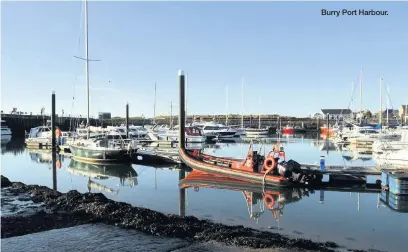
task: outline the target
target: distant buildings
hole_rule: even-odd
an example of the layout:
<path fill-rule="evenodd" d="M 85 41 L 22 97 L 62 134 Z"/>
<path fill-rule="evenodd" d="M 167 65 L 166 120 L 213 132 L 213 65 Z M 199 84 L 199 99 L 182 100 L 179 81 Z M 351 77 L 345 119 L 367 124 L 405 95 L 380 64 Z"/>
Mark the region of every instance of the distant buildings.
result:
<path fill-rule="evenodd" d="M 319 112 L 312 115 L 312 118 L 326 119 L 327 117 L 327 115 L 329 115 L 329 119 L 336 119 L 338 120 L 349 119 L 353 118 L 353 112 L 349 109 L 321 109 Z"/>
<path fill-rule="evenodd" d="M 109 112 L 100 112 L 98 115 L 99 120 L 107 120 L 111 119 L 111 113 Z"/>
<path fill-rule="evenodd" d="M 398 112 L 399 112 L 398 115 L 399 113 L 399 118 L 405 122 L 408 121 L 408 105 L 401 105 Z"/>

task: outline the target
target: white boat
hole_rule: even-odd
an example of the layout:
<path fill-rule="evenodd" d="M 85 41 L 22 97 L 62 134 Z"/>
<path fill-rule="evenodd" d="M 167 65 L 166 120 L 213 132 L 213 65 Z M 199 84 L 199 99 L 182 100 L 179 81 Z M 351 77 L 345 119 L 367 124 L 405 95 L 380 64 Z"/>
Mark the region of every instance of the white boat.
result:
<path fill-rule="evenodd" d="M 31 128 L 27 138 L 25 140 L 26 145 L 31 146 L 37 146 L 37 148 L 39 144 L 46 145 L 51 145 L 52 135 L 52 131 L 50 126 L 39 126 L 37 127 Z"/>
<path fill-rule="evenodd" d="M 136 126 L 133 125 L 129 126 L 129 137 L 133 139 L 135 138 L 138 139 L 142 139 L 146 138 L 147 134 L 148 134 L 148 130 L 146 129 L 142 126 Z"/>
<path fill-rule="evenodd" d="M 1 136 L 12 135 L 12 133 L 5 120 L 1 120 Z"/>
<path fill-rule="evenodd" d="M 376 153 L 372 156 L 377 164 L 381 166 L 395 166 L 401 168 L 408 168 L 408 148 L 402 148 L 404 149 L 396 150 L 387 150 L 380 154 Z"/>
<path fill-rule="evenodd" d="M 206 136 L 204 136 L 202 130 L 197 127 L 189 126 L 185 127 L 186 143 L 204 143 L 206 140 Z M 162 130 L 158 132 L 157 136 L 158 140 L 174 141 L 178 141 L 179 137 L 179 126 L 177 125 L 171 130 Z"/>
<path fill-rule="evenodd" d="M 249 137 L 266 137 L 268 133 L 268 129 L 264 128 L 265 129 L 250 128 L 246 128 L 248 129 L 245 129 L 246 136 Z"/>
<path fill-rule="evenodd" d="M 356 142 L 368 142 L 372 143 L 376 140 L 378 139 L 393 140 L 399 140 L 401 137 L 401 135 L 396 133 L 382 133 L 377 130 L 377 129 L 370 127 L 356 127 L 354 130 L 347 138 L 348 141 L 353 143 Z"/>
<path fill-rule="evenodd" d="M 372 151 L 375 153 L 382 153 L 388 151 L 394 151 L 404 149 L 408 149 L 408 129 L 401 131 L 401 138 L 397 141 L 388 140 L 380 139 L 374 141 L 372 145 Z"/>
<path fill-rule="evenodd" d="M 207 122 L 205 123 L 194 123 L 193 125 L 202 129 L 203 133 L 207 138 L 210 137 L 222 139 L 236 137 L 236 135 L 237 131 L 229 127 L 222 124 L 219 124 L 211 122 Z"/>

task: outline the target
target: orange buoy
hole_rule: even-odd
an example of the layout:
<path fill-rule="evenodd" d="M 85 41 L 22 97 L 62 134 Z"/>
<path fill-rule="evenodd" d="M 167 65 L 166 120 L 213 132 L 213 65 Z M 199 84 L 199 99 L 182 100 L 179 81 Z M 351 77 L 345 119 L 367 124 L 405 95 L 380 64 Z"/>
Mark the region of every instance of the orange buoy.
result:
<path fill-rule="evenodd" d="M 57 160 L 56 162 L 56 166 L 59 170 L 61 168 L 61 164 L 60 160 Z"/>
<path fill-rule="evenodd" d="M 266 206 L 270 209 L 273 209 L 275 204 L 275 200 L 274 199 L 271 195 L 267 194 L 265 194 L 264 198 L 264 202 Z"/>

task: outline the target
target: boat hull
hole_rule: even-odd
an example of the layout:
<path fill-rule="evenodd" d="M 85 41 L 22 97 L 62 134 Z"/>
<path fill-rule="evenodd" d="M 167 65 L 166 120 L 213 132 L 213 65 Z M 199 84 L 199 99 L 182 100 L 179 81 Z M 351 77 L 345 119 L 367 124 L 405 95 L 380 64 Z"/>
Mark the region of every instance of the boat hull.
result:
<path fill-rule="evenodd" d="M 86 162 L 126 162 L 131 160 L 126 150 L 120 149 L 115 149 L 103 148 L 97 149 L 81 146 L 75 146 L 71 145 L 70 150 L 72 154 L 74 159 Z"/>
<path fill-rule="evenodd" d="M 292 184 L 286 178 L 279 176 L 273 176 L 267 175 L 264 179 L 264 174 L 235 169 L 228 167 L 224 167 L 217 165 L 203 162 L 196 159 L 190 156 L 185 149 L 180 148 L 179 153 L 181 161 L 192 168 L 199 171 L 211 173 L 224 176 L 235 179 L 242 180 L 246 181 L 250 183 L 261 183 L 266 182 L 264 183 L 268 185 L 279 186 L 289 186 Z"/>

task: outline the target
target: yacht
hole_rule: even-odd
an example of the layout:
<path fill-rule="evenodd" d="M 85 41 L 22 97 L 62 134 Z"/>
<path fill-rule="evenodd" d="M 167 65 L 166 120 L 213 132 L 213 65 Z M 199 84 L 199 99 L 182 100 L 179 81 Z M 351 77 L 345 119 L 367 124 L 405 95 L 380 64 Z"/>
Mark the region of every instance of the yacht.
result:
<path fill-rule="evenodd" d="M 187 143 L 204 143 L 206 140 L 206 136 L 204 136 L 202 131 L 200 128 L 192 126 L 188 126 L 185 128 L 186 142 Z M 178 141 L 179 135 L 179 127 L 178 125 L 169 130 L 160 130 L 157 135 L 158 139 L 158 140 L 177 141 Z"/>
<path fill-rule="evenodd" d="M 133 125 L 129 126 L 129 138 L 134 139 L 145 139 L 148 134 L 148 130 L 146 129 L 142 126 L 136 126 Z"/>
<path fill-rule="evenodd" d="M 373 157 L 376 163 L 381 166 L 387 166 L 387 165 L 400 167 L 401 168 L 408 168 L 408 149 L 406 146 L 405 148 L 397 150 L 388 150 L 384 151 L 380 154 L 376 153 L 373 154 Z"/>
<path fill-rule="evenodd" d="M 208 123 L 198 123 L 192 124 L 195 126 L 203 130 L 204 135 L 213 139 L 216 138 L 220 139 L 231 138 L 235 137 L 237 130 L 232 129 L 229 127 L 222 124 L 219 124 L 211 122 L 206 122 Z"/>
<path fill-rule="evenodd" d="M 349 136 L 347 139 L 351 142 L 371 142 L 371 143 L 378 139 L 398 140 L 402 137 L 401 136 L 400 134 L 392 133 L 382 133 L 377 130 L 377 129 L 370 127 L 358 127 L 354 129 L 354 130 Z"/>
<path fill-rule="evenodd" d="M 31 128 L 27 138 L 25 140 L 26 145 L 31 145 L 38 146 L 40 143 L 46 145 L 51 145 L 52 132 L 51 127 L 47 125 L 48 126 L 40 126 L 32 128 Z"/>
<path fill-rule="evenodd" d="M 373 142 L 372 147 L 372 151 L 375 153 L 381 153 L 389 151 L 395 151 L 403 149 L 408 149 L 408 128 L 404 130 L 401 130 L 401 138 L 397 141 L 382 139 L 378 139 Z"/>
<path fill-rule="evenodd" d="M 1 136 L 12 135 L 12 133 L 5 120 L 1 120 Z"/>

